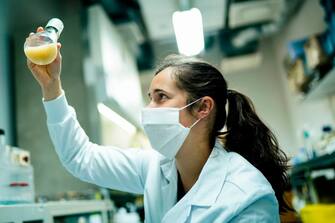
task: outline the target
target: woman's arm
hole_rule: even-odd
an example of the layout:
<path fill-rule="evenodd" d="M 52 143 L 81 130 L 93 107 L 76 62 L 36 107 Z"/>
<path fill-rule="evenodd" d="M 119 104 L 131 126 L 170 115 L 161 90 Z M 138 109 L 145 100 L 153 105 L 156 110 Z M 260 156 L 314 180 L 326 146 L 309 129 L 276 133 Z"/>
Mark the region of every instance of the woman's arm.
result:
<path fill-rule="evenodd" d="M 143 171 L 143 163 L 148 161 L 147 151 L 136 149 L 121 149 L 114 147 L 108 147 L 100 146 L 91 142 L 77 120 L 74 109 L 68 105 L 65 95 L 63 94 L 56 99 L 49 101 L 44 101 L 44 105 L 47 115 L 47 121 L 49 133 L 57 153 L 62 163 L 66 168 L 70 172 L 75 176 L 85 181 L 96 184 L 100 186 L 140 194 L 144 192 L 145 171 Z"/>
<path fill-rule="evenodd" d="M 143 184 L 146 172 L 143 168 L 143 163 L 148 161 L 146 151 L 134 150 L 123 150 L 116 148 L 99 146 L 90 142 L 87 136 L 77 120 L 75 112 L 73 108 L 69 106 L 63 93 L 60 76 L 61 72 L 62 57 L 60 52 L 61 44 L 57 44 L 58 51 L 56 59 L 50 64 L 41 66 L 33 63 L 27 59 L 27 65 L 34 77 L 41 87 L 44 101 L 44 105 L 47 115 L 47 121 L 49 133 L 62 164 L 75 176 L 85 181 L 106 187 L 136 193 L 143 193 Z M 37 32 L 43 31 L 43 27 L 38 27 Z"/>

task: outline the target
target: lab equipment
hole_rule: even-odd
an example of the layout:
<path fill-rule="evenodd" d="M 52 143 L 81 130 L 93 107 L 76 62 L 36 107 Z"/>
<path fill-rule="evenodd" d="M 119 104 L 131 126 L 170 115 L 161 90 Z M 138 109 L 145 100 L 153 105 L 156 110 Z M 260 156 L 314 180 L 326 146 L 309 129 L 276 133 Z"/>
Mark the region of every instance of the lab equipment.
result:
<path fill-rule="evenodd" d="M 34 202 L 34 193 L 33 172 L 33 168 L 30 163 L 30 154 L 29 152 L 19 148 L 6 145 L 5 140 L 4 131 L 0 131 L 0 205 L 8 204 L 23 203 L 30 203 Z"/>
<path fill-rule="evenodd" d="M 47 24 L 43 32 L 38 32 L 34 34 L 27 38 L 24 47 L 24 51 L 28 59 L 34 63 L 40 65 L 45 65 L 49 64 L 55 60 L 57 56 L 57 41 L 64 27 L 63 22 L 57 18 L 52 18 Z"/>

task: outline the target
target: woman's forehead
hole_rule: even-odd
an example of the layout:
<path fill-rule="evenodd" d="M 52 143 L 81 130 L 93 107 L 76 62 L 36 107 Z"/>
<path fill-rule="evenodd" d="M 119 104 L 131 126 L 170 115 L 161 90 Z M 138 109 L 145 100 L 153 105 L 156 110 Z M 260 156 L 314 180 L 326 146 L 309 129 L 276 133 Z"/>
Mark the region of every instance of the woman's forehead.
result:
<path fill-rule="evenodd" d="M 163 70 L 156 74 L 152 80 L 149 91 L 153 91 L 156 89 L 161 89 L 168 92 L 173 92 L 179 90 L 177 87 L 175 79 L 173 77 L 172 68 L 167 68 Z"/>

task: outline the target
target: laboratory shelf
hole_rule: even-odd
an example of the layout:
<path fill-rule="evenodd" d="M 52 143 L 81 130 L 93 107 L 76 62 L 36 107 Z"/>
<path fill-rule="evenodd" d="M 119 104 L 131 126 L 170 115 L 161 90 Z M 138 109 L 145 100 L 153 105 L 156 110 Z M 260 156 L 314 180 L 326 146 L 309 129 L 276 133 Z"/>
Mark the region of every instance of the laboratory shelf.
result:
<path fill-rule="evenodd" d="M 27 204 L 4 205 L 0 205 L 0 222 L 13 223 L 37 222 L 46 223 L 54 223 L 56 218 L 77 215 L 99 214 L 98 215 L 102 223 L 107 223 L 109 214 L 115 210 L 114 205 L 111 201 L 107 200 L 105 201 L 83 200 L 77 201 L 62 201 L 41 203 Z"/>
<path fill-rule="evenodd" d="M 335 152 L 333 152 L 333 153 L 321 156 L 308 161 L 294 166 L 293 167 L 291 171 L 291 176 L 314 170 L 318 170 L 333 167 L 335 167 Z"/>
<path fill-rule="evenodd" d="M 321 156 L 300 164 L 294 166 L 290 171 L 290 180 L 294 194 L 301 200 L 303 200 L 307 203 L 313 204 L 335 202 L 335 194 L 332 188 L 333 188 L 335 181 L 334 182 L 335 174 L 335 151 L 333 153 Z"/>
<path fill-rule="evenodd" d="M 321 98 L 327 96 L 335 94 L 335 68 L 332 68 L 324 77 L 315 84 L 315 87 L 314 87 L 305 95 L 304 100 L 309 101 Z"/>

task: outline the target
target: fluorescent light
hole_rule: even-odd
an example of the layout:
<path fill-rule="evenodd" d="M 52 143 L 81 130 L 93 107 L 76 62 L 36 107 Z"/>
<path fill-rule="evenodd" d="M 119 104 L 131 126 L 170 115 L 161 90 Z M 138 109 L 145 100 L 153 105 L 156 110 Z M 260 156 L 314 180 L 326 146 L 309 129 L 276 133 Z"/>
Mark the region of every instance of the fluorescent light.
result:
<path fill-rule="evenodd" d="M 200 10 L 196 8 L 192 8 L 192 9 L 184 11 L 178 11 L 174 12 L 172 17 L 174 30 L 178 47 L 179 53 L 183 54 L 187 56 L 193 56 L 200 53 L 204 48 L 204 38 L 203 29 L 202 16 Z"/>
<path fill-rule="evenodd" d="M 115 112 L 103 103 L 98 103 L 97 108 L 98 106 L 98 110 L 100 113 L 102 115 L 108 119 L 113 122 L 126 131 L 130 134 L 135 134 L 136 132 L 136 127 L 128 121 Z"/>

